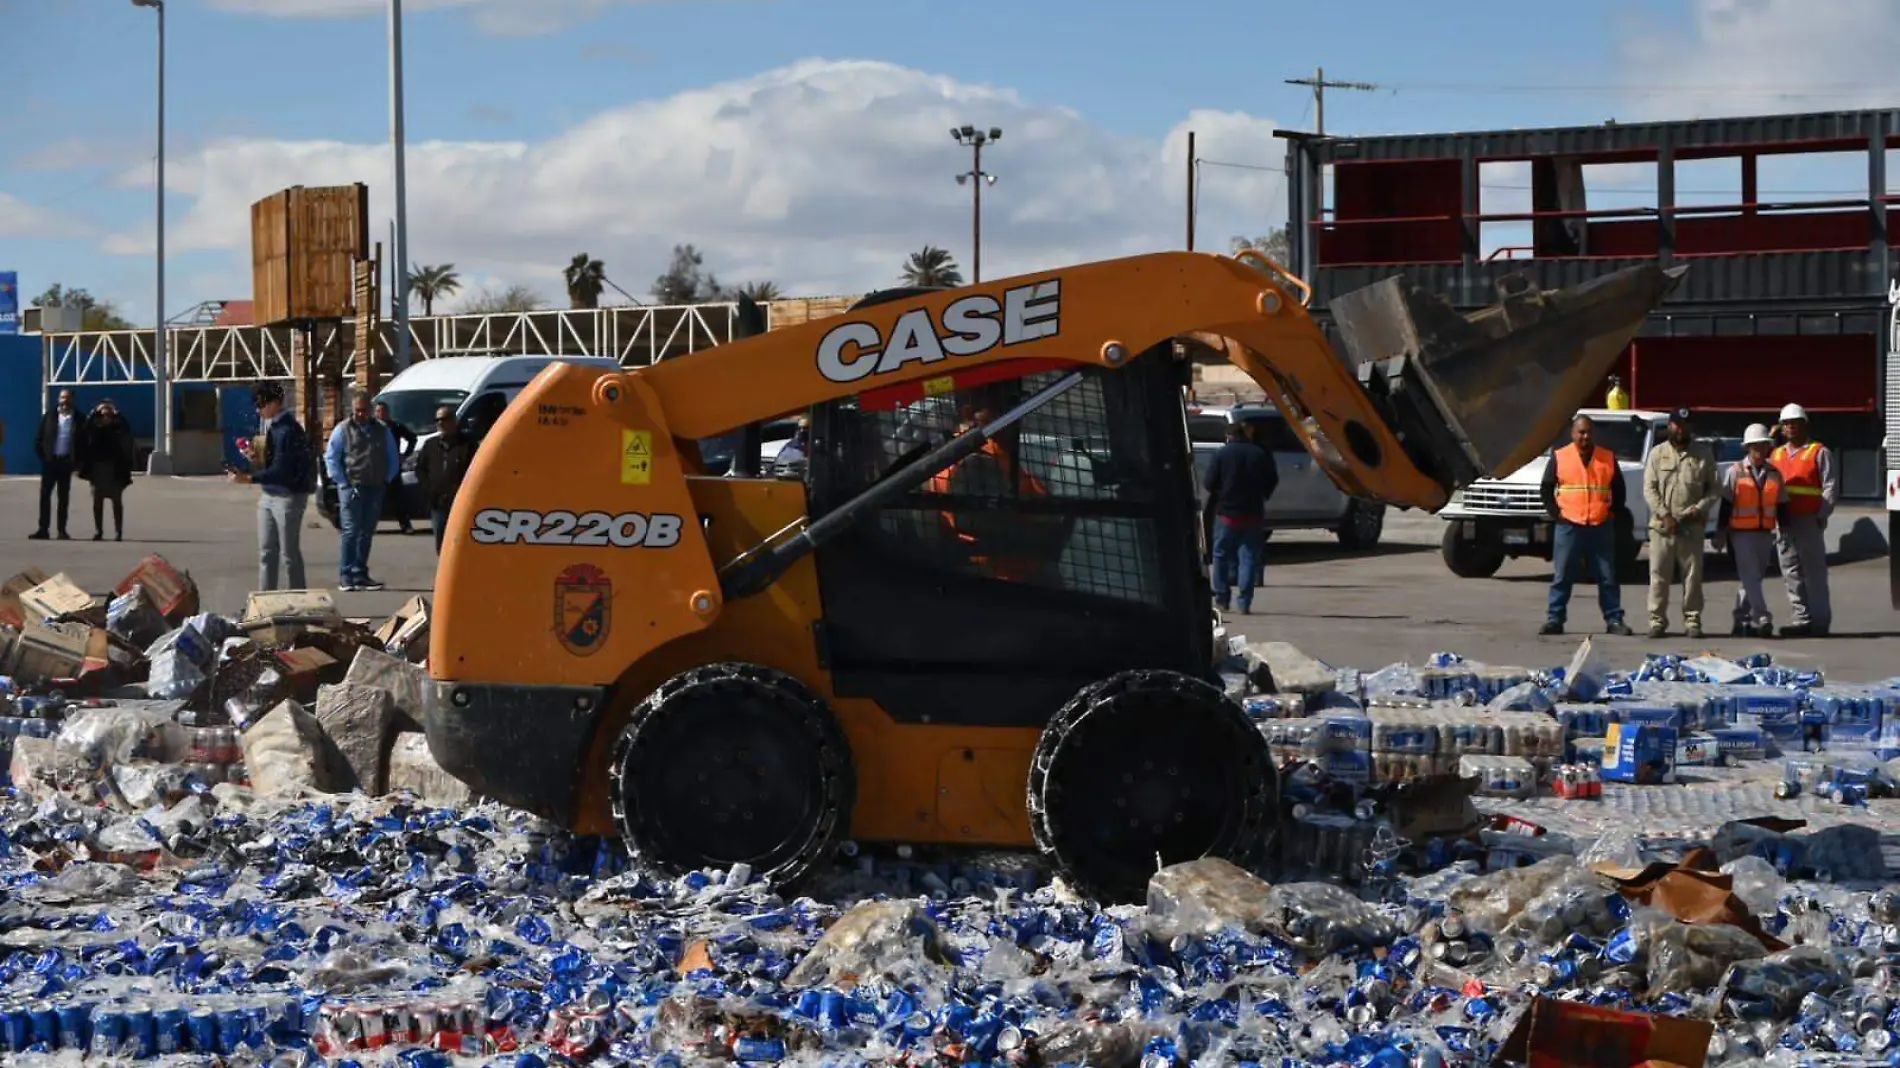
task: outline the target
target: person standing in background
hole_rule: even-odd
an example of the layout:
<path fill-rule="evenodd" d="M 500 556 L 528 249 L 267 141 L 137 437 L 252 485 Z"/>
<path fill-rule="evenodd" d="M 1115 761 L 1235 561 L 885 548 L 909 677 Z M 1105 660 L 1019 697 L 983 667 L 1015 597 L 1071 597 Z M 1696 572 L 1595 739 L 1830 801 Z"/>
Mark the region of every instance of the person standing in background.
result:
<path fill-rule="evenodd" d="M 1557 450 L 1547 466 L 1539 494 L 1548 513 L 1556 519 L 1553 537 L 1553 577 L 1549 593 L 1546 624 L 1538 632 L 1543 635 L 1563 634 L 1574 580 L 1571 569 L 1579 557 L 1592 561 L 1597 574 L 1599 604 L 1608 634 L 1629 636 L 1633 633 L 1625 622 L 1616 564 L 1616 520 L 1626 510 L 1625 486 L 1614 454 L 1594 442 L 1594 421 L 1580 414 L 1572 422 L 1572 443 Z"/>
<path fill-rule="evenodd" d="M 400 477 L 400 462 L 395 438 L 392 432 L 373 418 L 370 399 L 359 393 L 352 402 L 351 418 L 337 425 L 328 442 L 324 461 L 332 484 L 337 487 L 339 519 L 342 530 L 338 588 L 344 592 L 375 591 L 386 587 L 369 575 L 368 560 L 389 484 Z"/>
<path fill-rule="evenodd" d="M 131 485 L 136 456 L 136 441 L 129 424 L 108 397 L 97 406 L 86 422 L 78 454 L 81 460 L 80 476 L 90 482 L 92 498 L 92 514 L 95 528 L 94 541 L 103 540 L 104 505 L 109 501 L 112 508 L 116 540 L 123 541 L 124 525 L 122 494 Z"/>
<path fill-rule="evenodd" d="M 399 460 L 408 458 L 415 449 L 418 439 L 416 434 L 401 423 L 394 420 L 387 403 L 377 402 L 374 406 L 375 420 L 390 431 L 399 446 Z M 399 473 L 390 483 L 389 493 L 398 518 L 400 531 L 406 536 L 414 533 L 410 513 L 410 503 L 406 485 L 401 477 L 399 461 Z"/>
<path fill-rule="evenodd" d="M 1250 613 L 1255 588 L 1263 582 L 1267 503 L 1278 486 L 1277 464 L 1273 454 L 1253 440 L 1250 424 L 1230 421 L 1225 431 L 1225 442 L 1212 459 L 1203 485 L 1207 493 L 1203 521 L 1212 567 L 1211 581 L 1215 604 L 1223 612 L 1234 602 L 1242 615 Z"/>
<path fill-rule="evenodd" d="M 278 590 L 280 558 L 286 568 L 290 589 L 307 589 L 300 537 L 302 521 L 310 493 L 315 490 L 315 474 L 308 434 L 286 407 L 283 385 L 268 381 L 254 389 L 254 401 L 263 440 L 261 456 L 256 456 L 248 438 L 239 444 L 249 465 L 249 471 L 227 466 L 229 480 L 241 484 L 256 484 L 261 490 L 258 508 L 259 552 L 258 591 Z"/>
<path fill-rule="evenodd" d="M 1671 586 L 1679 577 L 1684 587 L 1683 608 L 1686 636 L 1702 638 L 1703 568 L 1707 523 L 1721 499 L 1716 461 L 1709 444 L 1694 440 L 1688 408 L 1678 408 L 1670 414 L 1666 439 L 1656 444 L 1645 459 L 1644 496 L 1650 511 L 1650 541 L 1649 638 L 1665 636 Z"/>
<path fill-rule="evenodd" d="M 56 407 L 43 416 L 35 440 L 35 452 L 42 466 L 38 528 L 28 537 L 33 540 L 48 540 L 51 527 L 53 500 L 57 496 L 57 527 L 59 540 L 69 540 L 68 523 L 71 485 L 83 423 L 74 406 L 74 393 L 68 388 L 59 393 Z"/>
<path fill-rule="evenodd" d="M 1762 587 L 1774 552 L 1779 513 L 1786 496 L 1782 475 L 1769 460 L 1774 440 L 1764 424 L 1751 424 L 1746 430 L 1742 441 L 1748 453 L 1744 459 L 1731 465 L 1724 473 L 1722 491 L 1724 501 L 1722 521 L 1741 584 L 1735 601 L 1733 635 L 1771 639 L 1776 634 Z"/>
<path fill-rule="evenodd" d="M 436 410 L 438 434 L 422 447 L 416 468 L 420 488 L 429 505 L 436 551 L 440 555 L 449 514 L 474 455 L 475 441 L 462 432 L 453 408 L 445 405 Z"/>
<path fill-rule="evenodd" d="M 1784 637 L 1826 636 L 1831 628 L 1825 529 L 1839 496 L 1838 473 L 1830 450 L 1808 436 L 1808 419 L 1801 405 L 1790 403 L 1783 408 L 1779 418 L 1787 442 L 1775 450 L 1770 459 L 1784 478 L 1786 497 L 1778 523 L 1779 558 L 1791 606 L 1792 623 L 1780 630 Z"/>

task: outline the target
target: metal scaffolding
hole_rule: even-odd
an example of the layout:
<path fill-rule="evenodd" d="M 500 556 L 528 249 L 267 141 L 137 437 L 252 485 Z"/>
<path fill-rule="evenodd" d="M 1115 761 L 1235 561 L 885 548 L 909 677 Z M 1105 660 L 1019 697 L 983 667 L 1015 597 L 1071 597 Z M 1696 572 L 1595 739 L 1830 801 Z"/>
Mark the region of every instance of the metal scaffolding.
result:
<path fill-rule="evenodd" d="M 641 366 L 732 341 L 737 326 L 737 304 L 615 307 L 413 318 L 410 322 L 411 349 L 416 359 L 458 355 L 608 355 L 625 367 Z M 293 327 L 188 325 L 167 329 L 167 359 L 171 382 L 242 383 L 271 379 L 296 379 L 293 356 L 298 345 L 307 345 L 310 373 L 352 375 L 355 323 L 345 321 L 317 324 L 307 332 Z M 151 383 L 153 330 L 50 333 L 41 337 L 45 387 Z M 375 351 L 394 360 L 396 324 L 381 322 Z"/>

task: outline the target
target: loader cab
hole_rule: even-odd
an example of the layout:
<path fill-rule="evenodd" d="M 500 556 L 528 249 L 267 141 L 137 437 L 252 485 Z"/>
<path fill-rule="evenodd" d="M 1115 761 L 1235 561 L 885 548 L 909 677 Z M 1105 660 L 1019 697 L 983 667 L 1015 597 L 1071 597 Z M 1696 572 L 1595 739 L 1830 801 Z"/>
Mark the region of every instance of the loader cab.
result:
<path fill-rule="evenodd" d="M 1009 726 L 1040 725 L 1086 684 L 1130 668 L 1169 669 L 1207 677 L 1213 662 L 1208 590 L 1202 569 L 1195 492 L 1181 399 L 1182 373 L 1163 345 L 1114 371 L 1088 370 L 1079 384 L 999 435 L 991 447 L 927 481 L 817 550 L 815 559 L 824 609 L 818 642 L 838 695 L 871 698 L 900 722 Z M 813 408 L 807 488 L 814 520 L 827 514 L 987 413 L 1005 412 L 1073 367 L 999 365 L 964 374 L 956 389 L 876 391 Z"/>

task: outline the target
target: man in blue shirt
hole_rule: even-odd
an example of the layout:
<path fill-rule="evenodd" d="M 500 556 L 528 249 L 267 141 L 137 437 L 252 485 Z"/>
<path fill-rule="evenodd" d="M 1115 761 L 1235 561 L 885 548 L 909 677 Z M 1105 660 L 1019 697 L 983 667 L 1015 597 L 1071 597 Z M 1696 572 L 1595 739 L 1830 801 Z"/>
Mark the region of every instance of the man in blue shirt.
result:
<path fill-rule="evenodd" d="M 330 437 L 324 461 L 331 483 L 337 487 L 339 515 L 342 529 L 339 568 L 339 589 L 346 592 L 383 590 L 385 585 L 369 576 L 368 563 L 372 541 L 389 485 L 399 479 L 400 455 L 394 433 L 373 418 L 370 397 L 360 393 L 353 399 L 351 418 L 337 426 Z"/>
<path fill-rule="evenodd" d="M 315 479 L 309 440 L 303 428 L 286 408 L 284 387 L 276 382 L 266 382 L 254 390 L 254 404 L 259 417 L 263 454 L 257 456 L 248 439 L 239 443 L 249 460 L 249 471 L 227 466 L 231 482 L 257 484 L 261 490 L 258 511 L 260 566 L 257 590 L 277 590 L 280 556 L 286 567 L 291 590 L 307 588 L 300 538 L 302 519 Z"/>

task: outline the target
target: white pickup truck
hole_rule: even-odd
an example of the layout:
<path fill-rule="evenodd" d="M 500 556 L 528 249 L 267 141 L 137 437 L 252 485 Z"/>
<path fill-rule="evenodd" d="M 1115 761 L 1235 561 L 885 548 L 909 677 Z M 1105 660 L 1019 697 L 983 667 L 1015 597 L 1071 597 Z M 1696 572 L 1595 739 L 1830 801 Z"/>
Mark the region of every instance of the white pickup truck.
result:
<path fill-rule="evenodd" d="M 1571 440 L 1568 424 L 1549 452 L 1502 479 L 1480 479 L 1456 493 L 1438 514 L 1448 521 L 1440 548 L 1447 567 L 1459 577 L 1488 577 L 1496 573 L 1507 558 L 1530 556 L 1551 560 L 1554 521 L 1541 502 L 1540 486 L 1553 451 Z M 1653 411 L 1586 409 L 1578 413 L 1594 420 L 1597 444 L 1609 448 L 1617 458 L 1626 493 L 1627 515 L 1619 521 L 1617 558 L 1624 571 L 1632 570 L 1648 537 L 1649 512 L 1643 493 L 1644 463 L 1650 449 L 1666 437 L 1667 413 Z M 1719 466 L 1740 457 L 1739 439 L 1711 440 Z M 1718 516 L 1708 517 L 1709 532 L 1714 535 Z"/>

